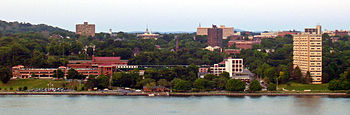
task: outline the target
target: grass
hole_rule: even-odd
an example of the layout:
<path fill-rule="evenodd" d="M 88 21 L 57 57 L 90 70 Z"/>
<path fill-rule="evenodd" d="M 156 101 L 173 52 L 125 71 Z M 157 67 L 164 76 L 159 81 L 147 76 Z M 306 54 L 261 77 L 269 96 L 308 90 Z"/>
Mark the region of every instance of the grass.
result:
<path fill-rule="evenodd" d="M 328 86 L 328 84 L 304 84 L 292 82 L 289 82 L 290 85 L 284 84 L 282 84 L 278 86 L 280 90 L 281 89 L 283 88 L 288 90 L 290 91 L 292 90 L 301 91 L 307 90 L 318 91 L 329 91 Z"/>
<path fill-rule="evenodd" d="M 11 80 L 6 84 L 0 82 L 0 86 L 1 90 L 10 90 L 10 88 L 14 89 L 11 91 L 13 91 L 21 87 L 22 88 L 26 86 L 28 89 L 37 88 L 48 88 L 48 84 L 51 83 L 52 83 L 54 88 L 61 88 L 66 85 L 63 85 L 69 83 L 63 80 L 59 80 L 45 79 L 18 79 L 16 80 Z"/>

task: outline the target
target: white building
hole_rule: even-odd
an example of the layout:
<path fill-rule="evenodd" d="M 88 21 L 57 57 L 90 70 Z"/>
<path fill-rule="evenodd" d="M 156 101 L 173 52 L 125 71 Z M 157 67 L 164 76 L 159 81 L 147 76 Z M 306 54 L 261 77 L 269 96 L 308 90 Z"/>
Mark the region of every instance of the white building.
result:
<path fill-rule="evenodd" d="M 223 60 L 225 61 L 218 63 L 220 64 L 214 64 L 214 66 L 212 67 L 210 67 L 210 72 L 213 74 L 218 76 L 219 75 L 224 72 L 228 72 L 230 76 L 230 78 L 234 77 L 237 73 L 238 74 L 242 73 L 244 69 L 243 64 L 243 59 L 234 59 L 230 58 L 228 59 Z"/>

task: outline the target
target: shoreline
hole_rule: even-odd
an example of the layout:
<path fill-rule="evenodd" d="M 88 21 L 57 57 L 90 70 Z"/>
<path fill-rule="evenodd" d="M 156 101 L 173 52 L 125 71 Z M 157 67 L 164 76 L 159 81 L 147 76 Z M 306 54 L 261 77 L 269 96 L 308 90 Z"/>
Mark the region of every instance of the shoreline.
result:
<path fill-rule="evenodd" d="M 0 92 L 0 95 L 82 95 L 101 96 L 149 96 L 149 94 L 154 94 L 154 96 L 345 96 L 350 97 L 350 94 L 344 93 L 205 93 L 201 92 L 195 93 L 184 93 L 174 92 L 170 93 L 166 92 L 162 92 L 136 93 L 130 93 L 112 92 Z"/>

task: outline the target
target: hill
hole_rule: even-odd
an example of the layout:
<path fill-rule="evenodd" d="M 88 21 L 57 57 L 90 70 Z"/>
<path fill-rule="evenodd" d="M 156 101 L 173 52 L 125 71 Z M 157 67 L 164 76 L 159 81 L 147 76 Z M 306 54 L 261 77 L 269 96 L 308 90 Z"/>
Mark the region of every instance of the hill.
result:
<path fill-rule="evenodd" d="M 61 33 L 72 33 L 72 32 L 67 30 L 56 27 L 51 26 L 44 24 L 40 24 L 34 25 L 29 23 L 21 22 L 8 22 L 0 20 L 0 31 L 5 34 L 18 33 L 38 32 L 41 32 L 46 31 L 50 33 L 56 32 Z"/>

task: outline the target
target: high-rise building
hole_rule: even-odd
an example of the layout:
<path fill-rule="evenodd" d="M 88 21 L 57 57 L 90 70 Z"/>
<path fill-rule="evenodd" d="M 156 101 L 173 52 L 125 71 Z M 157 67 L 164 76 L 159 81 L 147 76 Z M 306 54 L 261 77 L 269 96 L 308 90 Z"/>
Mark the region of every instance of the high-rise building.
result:
<path fill-rule="evenodd" d="M 320 25 L 317 25 L 316 28 L 305 28 L 305 32 L 311 34 L 322 34 L 322 29 Z"/>
<path fill-rule="evenodd" d="M 223 31 L 222 30 L 223 39 L 227 39 L 227 37 L 234 35 L 234 28 L 232 27 L 225 27 L 224 25 L 220 25 L 219 29 L 220 27 Z M 208 35 L 208 30 L 212 28 L 208 27 L 201 27 L 201 25 L 199 25 L 199 27 L 197 29 L 197 35 Z"/>
<path fill-rule="evenodd" d="M 222 46 L 222 42 L 223 36 L 222 38 L 223 34 L 223 29 L 215 27 L 217 26 L 215 25 L 213 25 L 213 27 L 208 29 L 208 46 L 214 47 L 217 46 L 221 47 Z"/>
<path fill-rule="evenodd" d="M 88 24 L 88 22 L 84 22 L 84 24 L 76 24 L 76 34 L 84 36 L 90 36 L 94 37 L 95 35 L 95 24 Z"/>
<path fill-rule="evenodd" d="M 305 32 L 305 33 L 298 34 L 293 36 L 293 62 L 294 68 L 298 66 L 301 70 L 303 76 L 305 76 L 308 71 L 309 71 L 312 79 L 312 83 L 315 84 L 321 84 L 322 82 L 322 35 L 320 34 L 310 34 L 309 32 Z"/>

